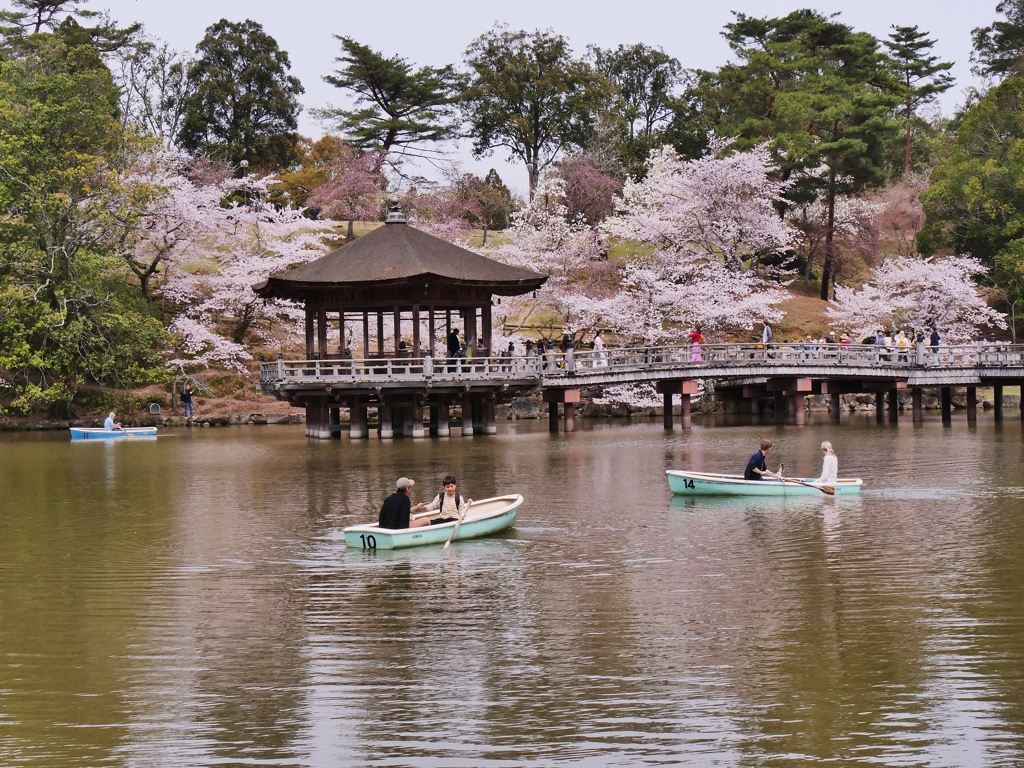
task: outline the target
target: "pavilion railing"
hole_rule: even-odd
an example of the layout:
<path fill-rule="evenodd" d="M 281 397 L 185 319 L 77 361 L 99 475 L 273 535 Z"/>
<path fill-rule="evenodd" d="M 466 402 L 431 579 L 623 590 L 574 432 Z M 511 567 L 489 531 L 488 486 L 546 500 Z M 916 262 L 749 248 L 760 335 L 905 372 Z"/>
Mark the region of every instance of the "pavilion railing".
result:
<path fill-rule="evenodd" d="M 341 382 L 378 382 L 426 379 L 440 381 L 584 377 L 616 372 L 682 369 L 699 378 L 703 369 L 733 367 L 737 370 L 798 365 L 817 367 L 839 373 L 841 368 L 854 372 L 867 368 L 944 369 L 986 367 L 1024 367 L 1024 345 L 982 342 L 933 347 L 920 345 L 903 349 L 870 345 L 848 345 L 803 342 L 772 344 L 718 344 L 607 348 L 601 352 L 573 350 L 536 353 L 524 356 L 500 356 L 469 358 L 384 358 L 287 361 L 283 359 L 260 363 L 260 383 Z"/>

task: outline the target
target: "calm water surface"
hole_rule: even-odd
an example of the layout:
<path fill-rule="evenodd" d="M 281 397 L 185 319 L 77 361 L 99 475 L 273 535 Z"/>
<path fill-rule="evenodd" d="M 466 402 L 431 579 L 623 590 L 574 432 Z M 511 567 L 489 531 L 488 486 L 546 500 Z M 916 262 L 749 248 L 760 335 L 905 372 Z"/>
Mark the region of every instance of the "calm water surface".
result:
<path fill-rule="evenodd" d="M 667 436 L 657 424 L 586 424 L 576 435 L 549 437 L 542 422 L 502 425 L 498 439 L 307 443 L 299 426 L 180 431 L 152 441 L 72 444 L 64 435 L 0 436 L 0 766 L 47 766 L 786 766 L 816 765 L 1013 766 L 1024 763 L 1024 450 L 1020 422 L 875 425 L 872 418 L 833 426 L 718 425 Z M 503 538 L 388 554 L 345 550 L 341 527 L 371 520 L 399 474 L 416 478 L 415 500 L 426 499 L 449 470 L 474 499 L 514 491 L 527 497 L 515 530 Z M 818 473 L 821 439 L 835 442 L 842 474 L 866 479 L 861 498 L 687 502 L 671 499 L 663 474 L 666 467 L 739 472 L 762 434 L 777 441 L 772 458 L 805 475 Z"/>

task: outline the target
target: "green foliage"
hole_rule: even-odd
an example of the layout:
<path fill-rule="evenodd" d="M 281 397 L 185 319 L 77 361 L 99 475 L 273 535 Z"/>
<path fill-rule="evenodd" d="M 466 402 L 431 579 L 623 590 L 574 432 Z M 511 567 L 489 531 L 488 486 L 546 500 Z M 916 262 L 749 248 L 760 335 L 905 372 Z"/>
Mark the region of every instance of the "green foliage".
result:
<path fill-rule="evenodd" d="M 426 66 L 416 70 L 405 60 L 397 56 L 388 58 L 347 36 L 336 36 L 342 45 L 343 55 L 335 60 L 343 65 L 335 74 L 324 78 L 327 83 L 356 94 L 355 110 L 330 107 L 317 113 L 323 118 L 334 121 L 348 143 L 360 149 L 388 152 L 399 149 L 403 154 L 414 145 L 445 140 L 453 136 L 452 105 L 456 77 L 453 67 L 447 66 L 439 69 Z"/>
<path fill-rule="evenodd" d="M 1002 0 L 996 7 L 996 12 L 1005 15 L 1005 20 L 997 20 L 990 25 L 972 30 L 974 73 L 983 77 L 1002 77 L 1022 74 L 1021 63 L 1024 58 L 1024 0 Z"/>
<path fill-rule="evenodd" d="M 298 97 L 305 91 L 298 79 L 288 74 L 290 63 L 288 54 L 280 49 L 275 39 L 266 33 L 261 25 L 251 20 L 235 23 L 223 19 L 207 29 L 205 36 L 197 47 L 197 57 L 187 71 L 189 96 L 178 140 L 181 147 L 193 154 L 238 165 L 244 159 L 252 169 L 275 170 L 289 165 L 295 157 L 298 139 L 297 133 Z"/>
<path fill-rule="evenodd" d="M 0 396 L 9 409 L 19 412 L 71 401 L 78 386 L 131 387 L 160 376 L 161 365 L 154 351 L 166 338 L 162 327 L 132 290 L 127 271 L 112 249 L 120 226 L 133 217 L 117 206 L 124 204 L 120 166 L 133 155 L 134 144 L 121 133 L 116 92 L 109 73 L 91 44 L 69 48 L 59 35 L 32 35 L 16 54 L 0 63 L 0 212 L 0 318 L 0 377 L 6 382 Z"/>
<path fill-rule="evenodd" d="M 18 42 L 30 35 L 59 30 L 64 40 L 70 47 L 87 44 L 102 52 L 112 52 L 131 45 L 143 27 L 138 22 L 122 29 L 105 14 L 80 8 L 88 0 L 9 0 L 13 10 L 0 11 L 0 33 L 9 41 Z M 79 25 L 78 20 L 96 22 L 91 25 Z"/>
<path fill-rule="evenodd" d="M 585 145 L 593 132 L 593 115 L 607 102 L 608 84 L 588 63 L 574 58 L 566 38 L 548 31 L 510 31 L 499 25 L 475 40 L 465 52 L 470 75 L 461 96 L 464 113 L 474 141 L 474 154 L 479 157 L 490 155 L 496 148 L 503 147 L 527 164 L 531 197 L 543 171 L 553 163 L 562 152 Z"/>
<path fill-rule="evenodd" d="M 961 120 L 948 159 L 931 173 L 931 186 L 922 197 L 927 220 L 918 237 L 919 248 L 926 256 L 946 249 L 973 255 L 992 269 L 1011 311 L 1011 320 L 1016 320 L 1015 304 L 1024 296 L 1024 140 L 1024 78 L 1010 77 L 969 108 Z"/>

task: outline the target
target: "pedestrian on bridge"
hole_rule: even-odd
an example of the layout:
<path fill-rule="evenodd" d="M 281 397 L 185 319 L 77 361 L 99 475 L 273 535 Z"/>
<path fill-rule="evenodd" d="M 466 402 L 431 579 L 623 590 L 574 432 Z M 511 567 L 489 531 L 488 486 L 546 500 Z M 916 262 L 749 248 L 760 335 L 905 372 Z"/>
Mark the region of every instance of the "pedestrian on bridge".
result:
<path fill-rule="evenodd" d="M 941 338 L 935 326 L 932 326 L 930 336 L 930 344 L 933 355 L 938 355 Z"/>
<path fill-rule="evenodd" d="M 605 344 L 603 340 L 603 333 L 602 329 L 596 329 L 593 342 L 594 358 L 595 359 L 594 366 L 597 367 L 606 367 L 605 356 Z"/>
<path fill-rule="evenodd" d="M 642 343 L 645 349 L 645 360 L 649 365 L 653 360 L 654 332 L 649 322 L 645 322 L 643 326 Z"/>
<path fill-rule="evenodd" d="M 689 337 L 691 344 L 691 362 L 698 362 L 703 360 L 702 355 L 702 343 L 704 342 L 704 338 L 701 333 L 700 326 L 696 327 L 690 332 Z"/>

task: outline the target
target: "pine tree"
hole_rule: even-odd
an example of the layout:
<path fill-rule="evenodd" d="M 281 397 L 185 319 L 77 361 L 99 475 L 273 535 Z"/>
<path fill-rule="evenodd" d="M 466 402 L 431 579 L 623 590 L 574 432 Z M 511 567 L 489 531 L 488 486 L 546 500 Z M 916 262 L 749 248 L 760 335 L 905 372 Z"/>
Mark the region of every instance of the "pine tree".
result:
<path fill-rule="evenodd" d="M 919 107 L 934 100 L 936 96 L 952 87 L 955 79 L 948 73 L 954 62 L 939 62 L 937 56 L 928 55 L 935 41 L 927 38 L 927 33 L 919 30 L 917 26 L 893 26 L 894 31 L 885 42 L 905 90 L 901 107 L 906 123 L 905 165 L 904 170 L 905 176 L 910 174 L 913 121 Z"/>

